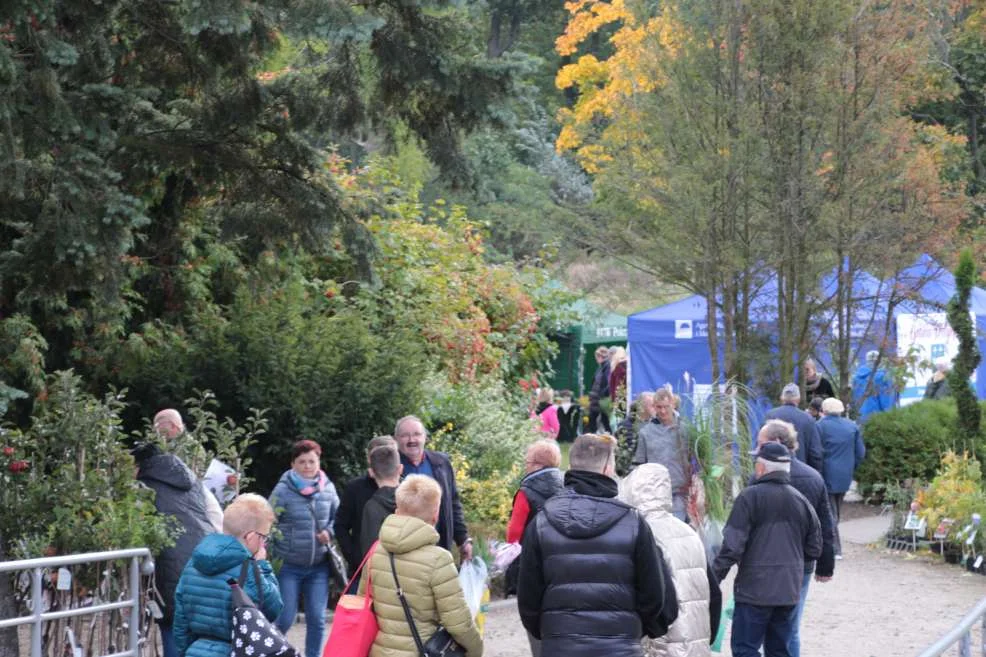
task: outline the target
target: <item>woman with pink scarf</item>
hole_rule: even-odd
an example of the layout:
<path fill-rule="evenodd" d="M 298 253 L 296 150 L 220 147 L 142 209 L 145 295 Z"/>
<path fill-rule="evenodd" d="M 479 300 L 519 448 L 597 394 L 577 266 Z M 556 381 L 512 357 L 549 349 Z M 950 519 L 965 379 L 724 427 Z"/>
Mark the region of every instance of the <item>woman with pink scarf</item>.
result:
<path fill-rule="evenodd" d="M 284 605 L 275 624 L 285 634 L 297 616 L 299 595 L 303 595 L 305 602 L 306 634 L 305 651 L 306 657 L 321 657 L 325 625 L 325 612 L 328 600 L 331 563 L 328 550 L 334 518 L 340 502 L 335 488 L 320 467 L 321 446 L 310 440 L 301 440 L 293 445 L 291 468 L 283 474 L 272 494 L 270 501 L 277 515 L 277 536 L 272 547 L 273 555 L 284 562 L 277 576 Z"/>

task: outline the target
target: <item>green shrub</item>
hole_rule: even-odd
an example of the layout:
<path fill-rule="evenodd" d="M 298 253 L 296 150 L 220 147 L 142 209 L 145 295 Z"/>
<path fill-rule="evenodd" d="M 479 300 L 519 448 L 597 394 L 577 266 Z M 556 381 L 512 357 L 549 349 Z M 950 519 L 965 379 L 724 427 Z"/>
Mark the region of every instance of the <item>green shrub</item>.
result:
<path fill-rule="evenodd" d="M 926 400 L 904 407 L 870 416 L 863 428 L 863 435 L 867 450 L 866 458 L 856 473 L 856 479 L 865 490 L 872 490 L 874 485 L 901 482 L 910 479 L 931 480 L 935 475 L 944 453 L 950 450 L 961 452 L 967 450 L 979 454 L 982 440 L 976 445 L 967 445 L 957 432 L 955 403 L 951 400 L 932 401 Z"/>
<path fill-rule="evenodd" d="M 169 522 L 156 514 L 152 491 L 136 482 L 134 462 L 125 445 L 120 412 L 124 404 L 121 395 L 111 393 L 101 400 L 85 393 L 80 379 L 71 372 L 57 372 L 48 378 L 46 398 L 36 404 L 30 428 L 26 430 L 12 430 L 2 434 L 0 448 L 0 537 L 6 554 L 22 558 L 40 557 L 50 553 L 63 554 L 90 552 L 146 546 L 155 551 L 171 542 Z"/>
<path fill-rule="evenodd" d="M 427 402 L 420 415 L 433 436 L 432 447 L 460 455 L 466 459 L 471 477 L 481 480 L 504 475 L 523 462 L 526 448 L 530 443 L 542 437 L 522 402 L 510 396 L 504 384 L 497 379 L 488 378 L 469 384 L 453 384 L 440 374 L 425 380 L 424 391 Z"/>

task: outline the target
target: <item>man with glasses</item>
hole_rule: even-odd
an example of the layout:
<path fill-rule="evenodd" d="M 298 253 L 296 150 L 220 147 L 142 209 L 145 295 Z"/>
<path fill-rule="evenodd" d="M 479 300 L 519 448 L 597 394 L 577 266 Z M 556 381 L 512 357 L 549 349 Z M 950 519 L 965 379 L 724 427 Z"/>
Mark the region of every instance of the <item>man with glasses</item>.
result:
<path fill-rule="evenodd" d="M 394 433 L 403 466 L 403 477 L 412 474 L 421 474 L 436 479 L 442 490 L 439 518 L 435 529 L 439 534 L 439 545 L 451 551 L 453 543 L 458 546 L 462 561 L 472 559 L 472 541 L 469 537 L 453 468 L 447 454 L 424 449 L 428 435 L 421 420 L 415 416 L 410 415 L 400 418 L 395 425 Z"/>
<path fill-rule="evenodd" d="M 525 630 L 542 642 L 543 654 L 571 657 L 596 657 L 600 655 L 642 657 L 641 639 L 645 635 L 654 639 L 665 634 L 678 615 L 678 601 L 670 573 L 648 524 L 633 507 L 619 501 L 615 469 L 615 440 L 607 435 L 584 434 L 575 440 L 569 455 L 571 468 L 564 476 L 565 489 L 548 500 L 525 530 L 518 585 L 518 608 Z"/>

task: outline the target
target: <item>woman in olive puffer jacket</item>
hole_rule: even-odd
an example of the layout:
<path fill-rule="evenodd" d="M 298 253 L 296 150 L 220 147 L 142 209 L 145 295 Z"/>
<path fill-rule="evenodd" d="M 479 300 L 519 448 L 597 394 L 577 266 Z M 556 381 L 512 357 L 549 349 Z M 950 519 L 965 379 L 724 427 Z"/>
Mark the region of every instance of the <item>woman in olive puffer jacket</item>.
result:
<path fill-rule="evenodd" d="M 440 623 L 466 651 L 468 657 L 482 657 L 483 643 L 466 602 L 458 579 L 458 575 L 451 553 L 437 545 L 439 536 L 434 527 L 439 512 L 441 489 L 432 478 L 422 475 L 409 475 L 396 491 L 397 512 L 387 517 L 380 529 L 380 539 L 367 566 L 372 582 L 373 604 L 379 626 L 379 632 L 370 651 L 370 657 L 418 657 L 418 652 L 397 593 L 390 558 L 393 553 L 398 578 L 422 642 L 426 643 Z M 360 583 L 360 594 L 365 593 L 368 578 L 365 570 Z"/>

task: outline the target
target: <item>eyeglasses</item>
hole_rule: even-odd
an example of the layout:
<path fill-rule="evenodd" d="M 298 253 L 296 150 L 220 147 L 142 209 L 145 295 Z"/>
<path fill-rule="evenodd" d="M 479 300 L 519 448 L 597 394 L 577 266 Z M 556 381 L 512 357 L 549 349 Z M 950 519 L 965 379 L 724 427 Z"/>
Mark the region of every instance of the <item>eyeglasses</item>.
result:
<path fill-rule="evenodd" d="M 262 533 L 258 531 L 252 531 L 254 532 L 250 532 L 260 537 L 263 543 L 267 543 L 270 535 Z"/>

